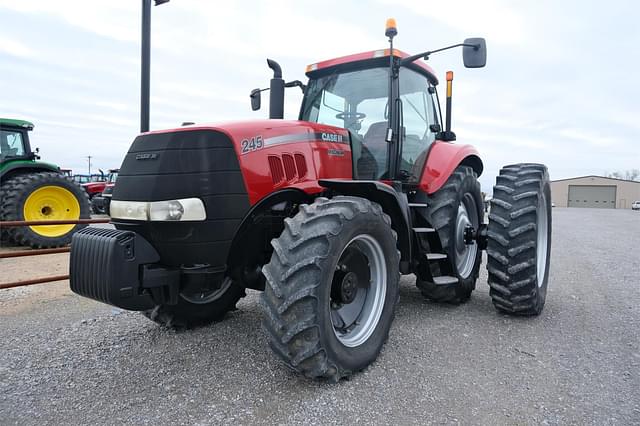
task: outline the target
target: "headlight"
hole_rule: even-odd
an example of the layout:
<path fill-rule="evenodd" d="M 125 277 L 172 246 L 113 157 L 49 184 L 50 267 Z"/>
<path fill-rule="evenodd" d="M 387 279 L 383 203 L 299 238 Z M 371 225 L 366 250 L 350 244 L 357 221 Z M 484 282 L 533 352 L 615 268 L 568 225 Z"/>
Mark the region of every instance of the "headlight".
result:
<path fill-rule="evenodd" d="M 110 207 L 111 217 L 118 219 L 163 221 L 201 221 L 206 219 L 206 212 L 202 200 L 195 198 L 190 198 L 186 199 L 146 202 L 112 200 Z"/>

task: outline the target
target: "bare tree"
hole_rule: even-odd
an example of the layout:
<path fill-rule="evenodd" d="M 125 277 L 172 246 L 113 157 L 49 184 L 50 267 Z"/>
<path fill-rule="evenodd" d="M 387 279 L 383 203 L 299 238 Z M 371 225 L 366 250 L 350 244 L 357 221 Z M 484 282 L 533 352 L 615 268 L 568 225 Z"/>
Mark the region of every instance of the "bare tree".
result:
<path fill-rule="evenodd" d="M 610 173 L 607 173 L 607 177 L 612 178 L 628 180 L 635 181 L 640 181 L 640 169 L 631 169 L 623 172 L 619 171 L 615 171 Z"/>

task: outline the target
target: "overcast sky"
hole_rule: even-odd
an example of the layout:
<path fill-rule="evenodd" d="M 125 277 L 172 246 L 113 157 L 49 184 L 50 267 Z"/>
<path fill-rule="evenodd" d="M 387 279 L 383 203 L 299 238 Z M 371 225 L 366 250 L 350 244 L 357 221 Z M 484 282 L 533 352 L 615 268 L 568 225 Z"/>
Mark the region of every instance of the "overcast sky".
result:
<path fill-rule="evenodd" d="M 547 163 L 552 179 L 640 168 L 640 85 L 638 81 L 640 61 L 640 4 L 630 1 L 458 1 L 386 0 L 356 1 L 222 1 L 174 0 L 152 10 L 152 52 L 151 129 L 174 127 L 185 121 L 205 122 L 266 117 L 267 109 L 251 112 L 248 94 L 253 87 L 267 87 L 271 74 L 265 63 L 266 56 L 280 61 L 286 80 L 304 79 L 305 65 L 341 55 L 387 47 L 383 26 L 387 17 L 395 17 L 399 26 L 396 47 L 410 53 L 441 47 L 474 36 L 487 38 L 488 60 L 486 69 L 464 70 L 460 49 L 434 55 L 430 61 L 442 81 L 446 70 L 455 71 L 453 128 L 460 142 L 477 146 L 485 164 L 482 189 L 488 190 L 501 165 L 526 161 Z M 87 171 L 87 155 L 93 156 L 94 168 L 117 168 L 139 128 L 139 76 L 140 0 L 0 0 L 0 116 L 32 120 L 36 126 L 31 136 L 33 147 L 38 146 L 44 159 L 79 172 Z M 297 118 L 300 91 L 296 88 L 287 90 L 285 118 Z"/>

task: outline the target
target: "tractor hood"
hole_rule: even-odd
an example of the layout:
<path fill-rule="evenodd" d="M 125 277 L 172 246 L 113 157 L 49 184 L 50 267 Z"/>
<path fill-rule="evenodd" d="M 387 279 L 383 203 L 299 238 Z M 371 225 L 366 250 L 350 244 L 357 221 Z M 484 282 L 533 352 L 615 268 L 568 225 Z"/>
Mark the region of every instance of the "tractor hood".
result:
<path fill-rule="evenodd" d="M 100 189 L 105 187 L 106 183 L 106 181 L 101 181 L 99 182 L 92 182 L 81 184 L 81 186 L 87 190 Z"/>
<path fill-rule="evenodd" d="M 252 138 L 262 137 L 265 147 L 277 144 L 291 143 L 307 140 L 314 140 L 330 142 L 348 142 L 348 132 L 342 128 L 311 122 L 296 120 L 267 120 L 237 121 L 214 123 L 195 124 L 173 129 L 149 132 L 144 134 L 153 134 L 182 131 L 205 130 L 213 130 L 221 132 L 230 137 L 236 146 L 239 155 L 261 148 L 249 147 L 243 147 L 243 140 L 250 144 Z"/>
<path fill-rule="evenodd" d="M 115 199 L 146 201 L 192 197 L 224 190 L 234 194 L 245 193 L 253 204 L 276 188 L 298 184 L 303 191 L 320 192 L 317 179 L 336 178 L 352 179 L 350 139 L 348 131 L 342 128 L 298 120 L 253 120 L 189 125 L 171 129 L 142 133 L 134 141 L 120 168 L 119 184 L 114 192 Z M 284 180 L 280 181 L 274 177 L 268 163 L 283 155 L 288 157 L 279 159 L 290 164 L 290 157 L 297 158 L 304 173 L 294 172 L 292 168 L 283 163 Z"/>
<path fill-rule="evenodd" d="M 188 261 L 194 264 L 222 265 L 236 230 L 252 206 L 271 194 L 283 189 L 294 189 L 308 193 L 318 193 L 326 190 L 318 184 L 320 179 L 335 178 L 352 179 L 352 166 L 349 136 L 345 129 L 301 121 L 261 120 L 184 126 L 179 128 L 143 133 L 135 139 L 123 161 L 113 193 L 113 202 L 132 202 L 139 203 L 198 198 L 203 203 L 205 210 L 205 220 L 176 222 L 148 221 L 140 222 L 135 219 L 113 220 L 117 227 L 138 232 L 154 244 L 165 264 L 180 265 Z M 193 250 L 175 250 L 187 243 Z"/>

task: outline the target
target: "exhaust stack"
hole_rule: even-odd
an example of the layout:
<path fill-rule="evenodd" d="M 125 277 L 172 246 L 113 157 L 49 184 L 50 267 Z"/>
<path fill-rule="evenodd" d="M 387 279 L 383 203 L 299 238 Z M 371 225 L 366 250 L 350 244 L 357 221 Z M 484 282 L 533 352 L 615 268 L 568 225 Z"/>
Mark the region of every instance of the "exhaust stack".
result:
<path fill-rule="evenodd" d="M 284 95 L 285 83 L 282 77 L 282 71 L 280 65 L 275 61 L 267 58 L 267 64 L 274 72 L 273 78 L 270 81 L 270 92 L 269 119 L 283 119 L 284 113 Z"/>

